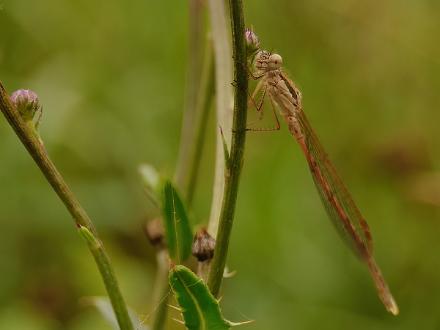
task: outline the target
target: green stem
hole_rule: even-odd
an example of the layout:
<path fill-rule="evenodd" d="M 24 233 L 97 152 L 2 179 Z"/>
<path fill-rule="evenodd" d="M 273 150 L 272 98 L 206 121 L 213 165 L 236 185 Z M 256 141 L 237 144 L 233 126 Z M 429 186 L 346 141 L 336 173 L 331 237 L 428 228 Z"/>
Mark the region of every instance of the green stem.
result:
<path fill-rule="evenodd" d="M 192 160 L 192 153 L 194 137 L 194 122 L 197 117 L 197 103 L 200 80 L 201 64 L 203 59 L 204 41 L 204 3 L 199 0 L 189 0 L 189 34 L 188 57 L 188 64 L 186 76 L 186 81 L 185 102 L 178 159 L 175 174 L 174 180 L 177 187 L 186 197 L 186 192 L 188 188 L 188 175 Z"/>
<path fill-rule="evenodd" d="M 214 172 L 212 199 L 208 229 L 212 236 L 216 236 L 223 198 L 224 190 L 224 186 L 225 166 L 223 150 L 223 142 L 219 127 L 223 130 L 226 143 L 229 148 L 232 137 L 232 122 L 233 92 L 231 83 L 233 78 L 232 75 L 233 68 L 232 61 L 232 53 L 227 22 L 227 16 L 225 8 L 225 2 L 217 0 L 208 0 L 215 61 L 215 83 L 217 128 L 216 129 L 216 158 Z"/>
<path fill-rule="evenodd" d="M 0 109 L 11 126 L 46 178 L 66 207 L 72 216 L 77 227 L 86 229 L 93 237 L 97 246 L 89 246 L 90 251 L 94 257 L 102 277 L 108 293 L 120 327 L 124 330 L 132 330 L 133 327 L 129 317 L 127 309 L 120 291 L 108 257 L 105 252 L 104 249 L 91 220 L 75 196 L 66 183 L 54 164 L 50 159 L 44 146 L 35 130 L 26 123 L 11 102 L 8 95 L 0 81 Z"/>
<path fill-rule="evenodd" d="M 127 311 L 125 303 L 121 294 L 120 295 L 118 284 L 109 258 L 105 252 L 102 242 L 95 237 L 86 227 L 80 225 L 79 230 L 80 233 L 86 241 L 102 276 L 103 277 L 106 289 L 111 297 L 113 292 L 113 298 L 111 298 L 111 302 L 118 320 L 118 323 L 121 329 L 134 329 L 128 314 L 124 315 L 124 310 Z M 119 311 L 119 314 L 116 312 Z"/>
<path fill-rule="evenodd" d="M 210 38 L 207 38 L 205 54 L 204 55 L 204 61 L 199 91 L 199 97 L 196 111 L 198 116 L 195 127 L 194 143 L 192 143 L 194 146 L 191 159 L 191 164 L 187 175 L 189 176 L 187 190 L 185 195 L 188 207 L 191 206 L 196 186 L 198 175 L 206 133 L 208 119 L 211 107 L 211 104 L 214 93 L 214 62 L 212 48 L 212 43 Z"/>
<path fill-rule="evenodd" d="M 177 166 L 175 172 L 175 182 L 189 206 L 192 202 L 196 184 L 206 128 L 209 112 L 212 89 L 210 82 L 210 70 L 212 59 L 208 47 L 203 55 L 204 8 L 204 4 L 199 0 L 191 0 L 189 4 L 190 8 L 190 16 L 188 62 L 184 113 Z M 157 251 L 158 266 L 156 274 L 156 284 L 154 290 L 154 302 L 157 307 L 154 314 L 152 325 L 152 330 L 161 330 L 165 328 L 168 305 L 168 293 L 170 289 L 168 281 L 168 254 L 163 251 Z M 204 66 L 200 65 L 204 56 Z M 164 252 L 166 259 L 164 263 Z"/>
<path fill-rule="evenodd" d="M 229 0 L 232 30 L 234 69 L 234 76 L 235 86 L 233 124 L 231 150 L 225 175 L 225 187 L 216 240 L 216 245 L 214 255 L 208 280 L 208 285 L 212 293 L 216 296 L 218 296 L 220 289 L 227 256 L 230 236 L 232 228 L 241 171 L 243 163 L 243 157 L 245 145 L 247 110 L 248 86 L 246 49 L 244 37 L 244 32 L 245 28 L 242 1 L 240 0 Z"/>

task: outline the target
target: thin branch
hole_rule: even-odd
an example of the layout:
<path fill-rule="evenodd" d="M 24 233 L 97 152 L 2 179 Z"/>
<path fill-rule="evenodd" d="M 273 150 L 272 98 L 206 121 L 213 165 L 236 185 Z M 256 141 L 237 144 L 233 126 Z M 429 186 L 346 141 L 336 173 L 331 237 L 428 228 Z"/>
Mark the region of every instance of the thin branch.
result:
<path fill-rule="evenodd" d="M 120 327 L 124 330 L 132 330 L 133 326 L 130 320 L 129 315 L 108 257 L 105 252 L 101 242 L 98 237 L 92 222 L 87 214 L 80 204 L 78 200 L 66 183 L 54 164 L 50 159 L 44 146 L 35 130 L 25 122 L 11 101 L 1 82 L 0 83 L 0 108 L 5 117 L 31 156 L 72 216 L 78 229 L 85 228 L 93 237 L 97 244 L 88 244 L 90 251 L 94 257 L 104 282 Z"/>
<path fill-rule="evenodd" d="M 244 37 L 245 28 L 242 1 L 240 0 L 229 0 L 232 30 L 233 49 L 235 90 L 234 101 L 234 109 L 231 150 L 227 169 L 226 167 L 224 196 L 221 210 L 215 250 L 208 281 L 208 285 L 212 293 L 216 296 L 218 296 L 220 289 L 227 256 L 230 236 L 232 228 L 238 191 L 240 175 L 243 163 L 243 159 L 245 143 L 246 131 L 248 87 L 246 47 Z"/>

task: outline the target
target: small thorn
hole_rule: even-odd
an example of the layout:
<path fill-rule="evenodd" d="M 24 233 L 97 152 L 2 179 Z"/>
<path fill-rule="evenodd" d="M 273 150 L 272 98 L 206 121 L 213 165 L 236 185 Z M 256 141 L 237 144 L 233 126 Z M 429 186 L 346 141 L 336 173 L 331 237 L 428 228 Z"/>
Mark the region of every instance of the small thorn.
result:
<path fill-rule="evenodd" d="M 237 273 L 237 271 L 236 270 L 230 271 L 226 268 L 225 269 L 223 275 L 224 278 L 230 278 L 234 277 Z"/>
<path fill-rule="evenodd" d="M 174 318 L 172 318 L 172 320 L 183 325 L 185 325 L 185 323 L 181 320 Z"/>
<path fill-rule="evenodd" d="M 181 312 L 182 311 L 181 308 L 178 307 L 170 304 L 167 305 L 167 306 L 177 311 Z"/>
<path fill-rule="evenodd" d="M 230 322 L 230 321 L 228 322 L 231 327 L 243 325 L 248 324 L 255 322 L 255 320 L 247 320 L 249 321 L 237 322 Z"/>
<path fill-rule="evenodd" d="M 222 140 L 224 153 L 225 163 L 226 168 L 229 168 L 230 166 L 230 155 L 226 141 L 224 136 L 222 127 L 220 126 L 219 125 L 220 131 L 220 132 Z"/>

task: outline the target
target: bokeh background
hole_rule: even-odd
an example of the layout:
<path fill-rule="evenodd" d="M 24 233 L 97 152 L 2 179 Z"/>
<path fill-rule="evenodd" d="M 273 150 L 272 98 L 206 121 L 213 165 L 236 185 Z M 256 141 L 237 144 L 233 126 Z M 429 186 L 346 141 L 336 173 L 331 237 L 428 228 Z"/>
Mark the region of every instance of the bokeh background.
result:
<path fill-rule="evenodd" d="M 249 134 L 228 265 L 239 273 L 224 283 L 222 303 L 225 315 L 233 321 L 255 319 L 250 329 L 440 329 L 440 140 L 439 135 L 440 113 L 440 3 L 435 1 L 275 0 L 245 2 L 247 25 L 253 25 L 264 47 L 282 53 L 286 68 L 303 91 L 305 111 L 372 228 L 377 258 L 402 311 L 396 319 L 384 311 L 364 265 L 360 264 L 337 236 L 324 211 L 299 149 L 285 128 L 276 133 Z M 142 234 L 142 224 L 152 211 L 143 194 L 136 167 L 146 161 L 171 176 L 176 164 L 184 99 L 188 33 L 188 5 L 186 1 L 131 1 L 3 0 L 0 12 L 0 78 L 10 92 L 21 87 L 36 90 L 45 108 L 40 132 L 52 157 L 95 222 L 111 256 L 124 294 L 130 306 L 146 319 L 155 307 L 151 302 L 155 268 L 155 253 Z M 97 269 L 65 209 L 4 120 L 0 124 L 0 329 L 109 329 L 107 322 L 82 298 L 105 294 Z M 195 222 L 202 223 L 208 218 L 213 175 L 215 122 L 211 117 L 193 213 Z M 168 329 L 184 328 L 170 320 Z"/>

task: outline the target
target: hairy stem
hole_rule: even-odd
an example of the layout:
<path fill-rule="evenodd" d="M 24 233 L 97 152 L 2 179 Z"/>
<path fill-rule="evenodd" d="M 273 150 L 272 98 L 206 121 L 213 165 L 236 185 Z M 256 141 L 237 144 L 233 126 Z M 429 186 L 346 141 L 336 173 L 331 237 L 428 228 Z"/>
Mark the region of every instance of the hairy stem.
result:
<path fill-rule="evenodd" d="M 238 191 L 240 175 L 243 163 L 243 159 L 245 143 L 246 131 L 248 87 L 246 47 L 244 37 L 244 20 L 242 0 L 229 0 L 232 30 L 234 69 L 234 77 L 235 85 L 233 123 L 231 149 L 226 168 L 224 193 L 217 234 L 215 250 L 208 281 L 208 285 L 212 293 L 216 296 L 218 296 L 220 289 L 227 256 L 230 236 L 232 228 Z"/>
<path fill-rule="evenodd" d="M 72 216 L 78 228 L 85 228 L 93 237 L 96 244 L 88 244 L 90 251 L 94 257 L 102 277 L 113 307 L 116 316 L 121 329 L 126 330 L 132 330 L 133 326 L 129 318 L 128 311 L 118 285 L 108 257 L 105 252 L 102 243 L 99 239 L 96 231 L 91 220 L 75 196 L 66 183 L 54 164 L 50 159 L 46 150 L 35 130 L 26 123 L 11 102 L 1 82 L 0 83 L 0 107 L 2 112 L 9 123 L 50 184 L 66 207 Z"/>

